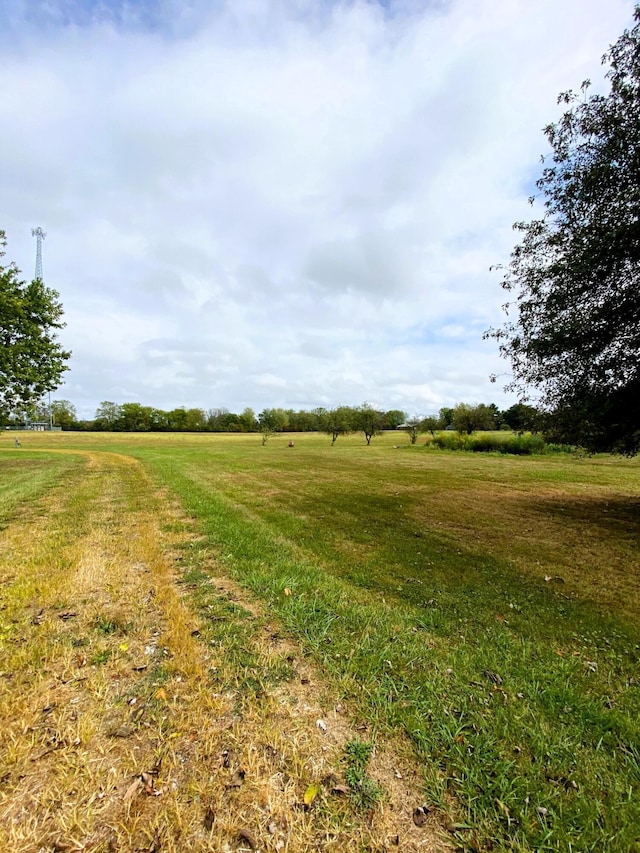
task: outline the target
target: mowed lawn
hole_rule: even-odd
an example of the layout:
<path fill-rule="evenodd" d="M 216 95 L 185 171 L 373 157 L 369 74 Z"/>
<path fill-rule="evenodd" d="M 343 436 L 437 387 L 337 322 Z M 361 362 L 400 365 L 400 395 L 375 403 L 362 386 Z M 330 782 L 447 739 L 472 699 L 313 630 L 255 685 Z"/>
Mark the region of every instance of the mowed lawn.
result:
<path fill-rule="evenodd" d="M 558 454 L 530 457 L 440 452 L 409 444 L 405 435 L 390 432 L 366 446 L 362 436 L 340 437 L 333 448 L 327 436 L 308 435 L 274 437 L 263 447 L 259 436 L 71 434 L 26 436 L 23 449 L 89 449 L 135 456 L 153 479 L 176 495 L 202 535 L 191 549 L 214 557 L 219 568 L 258 596 L 366 724 L 372 738 L 399 731 L 409 739 L 423 766 L 425 803 L 452 816 L 451 842 L 462 850 L 639 851 L 640 847 L 640 460 Z M 20 452 L 2 454 L 0 465 L 16 464 Z M 43 462 L 62 457 L 43 453 Z M 23 465 L 35 465 L 30 452 Z"/>

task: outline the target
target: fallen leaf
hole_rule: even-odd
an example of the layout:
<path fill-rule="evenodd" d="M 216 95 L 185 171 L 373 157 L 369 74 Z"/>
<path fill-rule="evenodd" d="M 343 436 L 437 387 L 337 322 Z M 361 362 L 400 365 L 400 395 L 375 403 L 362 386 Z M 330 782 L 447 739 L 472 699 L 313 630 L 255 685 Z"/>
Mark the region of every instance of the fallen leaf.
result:
<path fill-rule="evenodd" d="M 203 826 L 206 831 L 211 831 L 213 827 L 215 820 L 215 814 L 213 808 L 209 805 L 205 811 L 203 822 Z"/>
<path fill-rule="evenodd" d="M 164 688 L 159 688 L 154 695 L 156 699 L 166 701 L 167 697 L 167 694 Z"/>
<path fill-rule="evenodd" d="M 312 783 L 308 787 L 305 792 L 304 797 L 304 803 L 308 808 L 312 804 L 316 797 L 318 793 L 319 789 L 317 785 Z"/>
<path fill-rule="evenodd" d="M 245 775 L 245 771 L 241 769 L 237 769 L 234 773 L 230 781 L 226 786 L 228 789 L 233 788 L 240 788 L 244 781 Z"/>
<path fill-rule="evenodd" d="M 416 826 L 421 827 L 425 824 L 429 810 L 427 806 L 423 805 L 415 808 L 413 812 L 413 821 Z"/>
<path fill-rule="evenodd" d="M 144 704 L 134 708 L 130 714 L 129 718 L 130 722 L 135 723 L 140 721 L 146 710 L 146 706 Z"/>
<path fill-rule="evenodd" d="M 107 733 L 108 737 L 117 738 L 121 738 L 125 739 L 130 737 L 133 734 L 134 730 L 131 726 L 124 724 L 118 727 L 111 730 Z"/>
<path fill-rule="evenodd" d="M 137 776 L 126 791 L 123 799 L 125 803 L 129 804 L 134 798 L 143 788 L 143 783 L 140 777 Z"/>
<path fill-rule="evenodd" d="M 149 794 L 153 794 L 155 790 L 155 781 L 152 774 L 147 772 L 142 772 L 140 777 L 142 782 L 144 786 L 145 793 Z"/>
<path fill-rule="evenodd" d="M 257 847 L 257 842 L 255 837 L 253 833 L 247 828 L 241 828 L 238 833 L 238 839 L 247 843 L 252 850 L 255 850 Z"/>
<path fill-rule="evenodd" d="M 509 817 L 510 813 L 509 809 L 504 802 L 503 803 L 500 799 L 496 799 L 496 804 L 501 812 L 507 817 Z"/>

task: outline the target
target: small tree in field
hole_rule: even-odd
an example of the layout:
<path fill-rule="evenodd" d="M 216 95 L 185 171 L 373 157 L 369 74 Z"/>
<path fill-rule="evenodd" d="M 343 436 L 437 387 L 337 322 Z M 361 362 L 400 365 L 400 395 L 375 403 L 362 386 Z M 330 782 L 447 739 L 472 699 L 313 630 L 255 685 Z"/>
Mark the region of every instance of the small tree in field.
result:
<path fill-rule="evenodd" d="M 284 410 L 276 408 L 262 410 L 258 417 L 258 421 L 262 435 L 262 445 L 264 446 L 272 435 L 286 428 L 288 424 L 288 418 L 287 414 Z"/>
<path fill-rule="evenodd" d="M 353 431 L 354 411 L 349 407 L 345 406 L 341 406 L 334 409 L 322 412 L 320 416 L 321 430 L 332 437 L 332 447 L 340 435 L 345 435 Z"/>
<path fill-rule="evenodd" d="M 415 445 L 419 434 L 424 431 L 424 420 L 418 416 L 413 416 L 406 419 L 404 428 L 408 434 L 411 445 Z"/>
<path fill-rule="evenodd" d="M 432 437 L 435 437 L 435 432 L 443 428 L 443 422 L 439 417 L 433 416 L 428 416 L 423 419 L 421 425 L 421 431 L 430 433 Z"/>
<path fill-rule="evenodd" d="M 355 409 L 354 420 L 354 427 L 364 433 L 367 445 L 370 445 L 372 437 L 382 434 L 382 414 L 373 408 L 370 404 L 365 402 L 359 407 Z"/>

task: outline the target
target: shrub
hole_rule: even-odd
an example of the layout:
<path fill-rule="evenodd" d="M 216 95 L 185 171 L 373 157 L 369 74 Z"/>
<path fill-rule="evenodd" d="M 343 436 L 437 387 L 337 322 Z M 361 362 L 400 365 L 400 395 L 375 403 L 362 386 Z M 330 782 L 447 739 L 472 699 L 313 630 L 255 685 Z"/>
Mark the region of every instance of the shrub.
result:
<path fill-rule="evenodd" d="M 464 450 L 468 448 L 469 440 L 469 436 L 450 431 L 437 433 L 428 443 L 440 449 L 447 450 Z"/>

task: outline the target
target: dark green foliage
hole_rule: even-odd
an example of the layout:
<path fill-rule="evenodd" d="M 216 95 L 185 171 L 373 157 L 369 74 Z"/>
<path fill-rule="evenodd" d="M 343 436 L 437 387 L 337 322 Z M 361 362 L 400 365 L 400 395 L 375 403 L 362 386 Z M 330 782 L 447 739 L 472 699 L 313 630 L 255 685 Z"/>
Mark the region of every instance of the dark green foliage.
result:
<path fill-rule="evenodd" d="M 41 280 L 34 280 L 28 284 L 19 278 L 20 271 L 13 263 L 5 267 L 0 265 L 0 417 L 5 418 L 12 413 L 24 411 L 42 398 L 45 393 L 58 387 L 70 356 L 56 340 L 56 332 L 65 326 L 61 321 L 63 311 L 56 291 L 46 287 Z M 0 231 L 0 258 L 4 255 L 6 240 L 4 231 Z"/>
<path fill-rule="evenodd" d="M 502 423 L 514 431 L 519 432 L 529 431 L 534 432 L 539 430 L 541 423 L 541 413 L 533 406 L 521 402 L 515 404 L 503 412 L 501 416 Z"/>
<path fill-rule="evenodd" d="M 555 435 L 593 450 L 636 452 L 640 446 L 640 6 L 635 9 L 635 23 L 607 53 L 609 94 L 587 96 L 588 80 L 580 97 L 569 91 L 559 98 L 570 107 L 560 120 L 544 129 L 552 150 L 537 185 L 545 203 L 542 218 L 515 224 L 523 240 L 514 250 L 501 285 L 514 297 L 507 307 L 517 318 L 486 334 L 499 340 L 501 354 L 511 362 L 514 378 L 509 388 L 525 395 L 531 386 L 540 390 L 545 409 L 554 413 Z"/>

